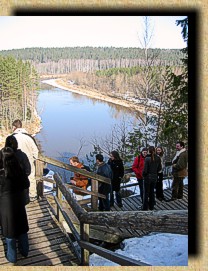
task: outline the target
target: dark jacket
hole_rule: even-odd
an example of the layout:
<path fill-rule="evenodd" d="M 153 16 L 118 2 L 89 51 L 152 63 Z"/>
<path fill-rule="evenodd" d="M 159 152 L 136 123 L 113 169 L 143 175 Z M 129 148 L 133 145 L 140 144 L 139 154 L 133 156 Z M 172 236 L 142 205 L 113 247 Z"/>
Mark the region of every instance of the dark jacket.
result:
<path fill-rule="evenodd" d="M 183 151 L 185 152 L 182 152 L 179 156 L 173 163 L 173 176 L 176 177 L 186 177 L 188 174 L 187 169 L 188 159 L 188 155 L 187 151 Z"/>
<path fill-rule="evenodd" d="M 154 157 L 154 161 L 151 161 L 151 155 L 147 155 L 145 159 L 145 162 L 143 171 L 143 175 L 144 179 L 147 178 L 149 178 L 157 180 L 157 175 L 158 173 L 162 168 L 160 156 L 159 158 L 155 153 Z"/>
<path fill-rule="evenodd" d="M 110 178 L 112 181 L 113 174 L 111 169 L 109 165 L 103 162 L 103 163 L 99 165 L 97 170 L 97 174 L 107 178 Z M 99 182 L 98 192 L 105 195 L 109 194 L 111 191 L 111 185 L 106 183 Z"/>
<path fill-rule="evenodd" d="M 31 166 L 28 158 L 26 154 L 19 149 L 15 152 L 15 155 L 17 158 L 19 162 L 22 169 L 23 169 L 27 176 L 29 176 L 31 173 Z"/>
<path fill-rule="evenodd" d="M 2 236 L 9 238 L 16 238 L 20 235 L 25 233 L 29 230 L 26 211 L 25 206 L 24 189 L 29 188 L 29 182 L 27 177 L 25 174 L 21 174 L 12 176 L 12 174 L 8 175 L 10 177 L 5 177 L 5 172 L 3 168 L 0 168 L 0 223 L 2 230 Z"/>
<path fill-rule="evenodd" d="M 109 164 L 113 173 L 112 184 L 112 190 L 118 192 L 120 189 L 121 179 L 123 178 L 124 174 L 124 170 L 123 161 L 121 160 L 115 160 L 109 159 L 108 164 L 108 166 Z"/>

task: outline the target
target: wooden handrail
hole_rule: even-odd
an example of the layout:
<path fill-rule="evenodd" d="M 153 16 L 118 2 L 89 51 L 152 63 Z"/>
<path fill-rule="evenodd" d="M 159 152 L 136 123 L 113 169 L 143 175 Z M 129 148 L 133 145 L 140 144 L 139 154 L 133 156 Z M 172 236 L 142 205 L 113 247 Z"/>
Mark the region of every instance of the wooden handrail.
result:
<path fill-rule="evenodd" d="M 90 172 L 84 169 L 80 169 L 78 168 L 67 164 L 51 158 L 49 157 L 40 155 L 37 160 L 39 160 L 46 163 L 51 164 L 64 169 L 68 170 L 72 172 L 78 173 L 90 178 L 97 180 L 104 183 L 111 184 L 111 180 L 110 179 L 97 174 L 92 172 Z"/>

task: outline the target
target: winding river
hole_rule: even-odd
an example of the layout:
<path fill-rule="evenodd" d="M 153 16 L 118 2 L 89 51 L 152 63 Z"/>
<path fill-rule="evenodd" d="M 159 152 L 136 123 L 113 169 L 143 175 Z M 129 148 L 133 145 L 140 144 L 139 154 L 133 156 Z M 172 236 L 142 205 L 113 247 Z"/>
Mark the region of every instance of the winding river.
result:
<path fill-rule="evenodd" d="M 38 111 L 42 121 L 42 130 L 36 135 L 36 139 L 40 142 L 43 153 L 48 156 L 53 158 L 64 157 L 69 157 L 73 155 L 77 155 L 81 158 L 84 159 L 89 152 L 93 151 L 92 140 L 96 138 L 98 142 L 110 134 L 115 125 L 120 125 L 124 119 L 129 122 L 136 122 L 135 113 L 124 107 L 78 94 L 60 88 L 48 86 L 44 84 L 38 95 Z"/>

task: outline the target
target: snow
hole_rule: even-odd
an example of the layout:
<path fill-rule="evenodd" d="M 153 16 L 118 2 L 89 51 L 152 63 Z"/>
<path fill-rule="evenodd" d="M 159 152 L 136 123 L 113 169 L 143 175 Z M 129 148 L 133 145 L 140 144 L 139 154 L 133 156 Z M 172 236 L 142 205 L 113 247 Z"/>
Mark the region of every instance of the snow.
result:
<path fill-rule="evenodd" d="M 188 266 L 188 235 L 173 234 L 167 233 L 158 233 L 154 232 L 142 237 L 130 238 L 125 240 L 120 244 L 123 249 L 119 249 L 115 251 L 117 253 L 133 259 L 138 260 L 147 264 L 154 266 Z M 119 265 L 104 258 L 96 254 L 90 255 L 89 265 L 92 266 L 119 266 Z M 163 189 L 171 188 L 172 183 L 172 179 L 165 179 L 163 182 Z M 44 181 L 44 192 L 52 190 L 52 184 Z M 139 187 L 138 185 L 133 187 L 129 187 L 128 190 L 132 190 L 134 194 L 140 194 Z M 131 177 L 129 182 L 127 184 L 137 183 L 137 179 L 135 177 Z M 45 177 L 52 179 L 54 172 L 50 170 Z M 184 180 L 184 184 L 188 184 L 188 179 L 187 176 Z M 88 195 L 83 198 L 89 197 Z M 90 190 L 90 187 L 87 188 Z"/>
<path fill-rule="evenodd" d="M 188 236 L 186 235 L 175 234 L 165 233 L 151 233 L 151 234 L 144 236 L 140 238 L 133 238 L 127 239 L 123 241 L 124 249 L 120 249 L 115 251 L 117 253 L 128 257 L 137 260 L 139 260 L 147 264 L 154 266 L 188 266 Z M 93 253 L 90 257 L 90 266 L 118 266 L 118 264 L 114 263 L 99 256 Z"/>
<path fill-rule="evenodd" d="M 188 235 L 173 234 L 167 233 L 152 233 L 145 236 L 138 238 L 132 238 L 124 240 L 121 245 L 124 249 L 119 249 L 114 252 L 136 260 L 140 260 L 140 261 L 153 266 L 188 266 Z M 117 264 L 99 256 L 100 255 L 92 254 L 90 257 L 90 266 L 119 266 Z M 163 189 L 171 188 L 172 183 L 172 179 L 167 179 L 163 181 Z M 141 194 L 140 193 L 138 185 L 134 187 L 127 188 L 137 194 Z M 136 177 L 131 177 L 128 184 L 137 183 Z M 188 179 L 187 176 L 184 180 L 184 184 L 188 184 Z"/>

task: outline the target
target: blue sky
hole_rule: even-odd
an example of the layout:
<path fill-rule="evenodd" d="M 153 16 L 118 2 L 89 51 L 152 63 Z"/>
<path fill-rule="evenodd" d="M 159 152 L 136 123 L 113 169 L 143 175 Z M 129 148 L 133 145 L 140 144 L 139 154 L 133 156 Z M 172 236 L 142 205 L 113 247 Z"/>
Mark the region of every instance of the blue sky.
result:
<path fill-rule="evenodd" d="M 143 18 L 140 16 L 24 16 L 26 17 L 18 16 L 0 16 L 0 50 L 7 50 L 19 48 L 40 47 L 73 47 L 77 46 L 110 47 L 142 47 L 140 42 L 143 30 L 142 25 Z M 151 28 L 154 29 L 150 48 L 180 49 L 186 47 L 181 34 L 181 27 L 176 25 L 176 21 L 185 18 L 185 16 L 151 16 Z"/>

